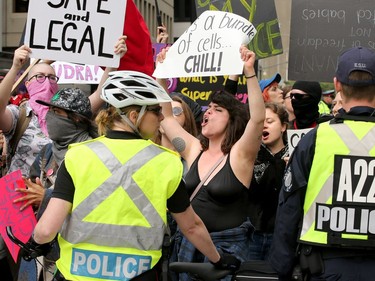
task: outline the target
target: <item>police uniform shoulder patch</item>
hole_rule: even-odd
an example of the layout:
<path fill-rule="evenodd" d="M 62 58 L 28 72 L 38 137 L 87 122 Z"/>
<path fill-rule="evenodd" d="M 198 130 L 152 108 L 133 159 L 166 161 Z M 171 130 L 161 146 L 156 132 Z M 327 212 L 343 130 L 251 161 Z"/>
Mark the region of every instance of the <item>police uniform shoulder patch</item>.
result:
<path fill-rule="evenodd" d="M 288 166 L 285 172 L 284 177 L 284 183 L 283 188 L 285 192 L 291 192 L 292 186 L 292 175 L 291 168 L 292 167 Z"/>

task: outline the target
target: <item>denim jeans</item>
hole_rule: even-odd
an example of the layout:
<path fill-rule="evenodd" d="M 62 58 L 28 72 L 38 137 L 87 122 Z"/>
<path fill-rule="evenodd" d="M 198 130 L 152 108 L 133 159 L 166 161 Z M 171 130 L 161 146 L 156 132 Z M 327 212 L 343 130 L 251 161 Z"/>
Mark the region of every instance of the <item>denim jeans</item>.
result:
<path fill-rule="evenodd" d="M 253 240 L 250 244 L 250 260 L 267 260 L 272 241 L 273 235 L 273 233 L 266 233 L 255 231 L 252 236 Z"/>

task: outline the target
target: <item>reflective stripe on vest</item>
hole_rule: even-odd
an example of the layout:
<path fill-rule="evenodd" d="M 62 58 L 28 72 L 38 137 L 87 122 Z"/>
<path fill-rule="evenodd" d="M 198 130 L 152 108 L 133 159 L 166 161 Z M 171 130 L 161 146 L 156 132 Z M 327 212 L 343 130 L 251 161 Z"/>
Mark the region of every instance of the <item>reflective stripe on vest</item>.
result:
<path fill-rule="evenodd" d="M 127 171 L 135 171 L 142 167 L 145 163 L 164 151 L 153 145 L 147 146 L 136 154 L 123 165 L 117 159 L 106 145 L 97 141 L 86 144 L 102 161 L 112 174 L 105 182 L 97 188 L 83 201 L 74 209 L 71 215 L 67 220 L 70 224 L 64 225 L 60 235 L 67 241 L 73 244 L 82 242 L 111 247 L 124 247 L 148 250 L 160 250 L 167 227 L 163 219 L 145 195 L 140 187 L 134 181 Z M 137 206 L 149 223 L 153 231 L 148 227 L 139 226 L 117 225 L 86 222 L 83 219 L 91 212 L 104 200 L 114 192 L 121 185 L 133 200 L 134 204 Z M 101 234 L 103 238 L 109 233 L 117 233 L 120 235 L 111 235 L 111 239 L 99 239 Z M 94 236 L 86 235 L 94 230 L 100 236 Z M 139 237 L 148 237 L 140 241 Z M 112 154 L 112 158 L 107 156 Z M 157 226 L 163 226 L 161 229 Z M 70 231 L 71 229 L 79 231 Z"/>
<path fill-rule="evenodd" d="M 332 124 L 326 123 L 320 124 L 317 133 L 314 158 L 311 169 L 305 197 L 303 222 L 300 237 L 301 242 L 326 245 L 332 243 L 336 243 L 340 244 L 347 239 L 349 245 L 358 241 L 367 239 L 368 235 L 358 234 L 365 226 L 363 225 L 361 230 L 357 230 L 350 220 L 354 216 L 355 208 L 350 208 L 350 204 L 361 210 L 362 205 L 358 207 L 357 201 L 347 203 L 344 199 L 339 205 L 332 203 L 336 198 L 332 198 L 334 191 L 334 186 L 338 186 L 340 175 L 336 179 L 336 184 L 334 185 L 334 162 L 337 157 L 359 159 L 360 163 L 372 163 L 375 153 L 375 123 L 352 121 L 345 121 L 345 124 Z M 346 212 L 348 217 L 345 231 L 337 231 L 336 234 L 328 236 L 326 231 L 322 231 L 322 216 L 328 216 L 328 211 L 334 209 L 336 205 L 335 212 Z M 375 209 L 375 204 L 367 203 L 368 207 L 364 207 L 365 211 Z M 337 225 L 332 225 L 334 229 L 342 226 L 344 221 L 336 221 Z M 350 186 L 354 189 L 359 187 L 360 181 L 356 186 Z M 349 228 L 353 233 L 343 233 L 348 231 Z M 367 158 L 367 162 L 360 158 Z M 375 189 L 375 182 L 372 183 Z M 369 171 L 370 174 L 375 171 Z M 331 233 L 335 232 L 331 229 Z M 369 180 L 366 173 L 367 180 Z"/>

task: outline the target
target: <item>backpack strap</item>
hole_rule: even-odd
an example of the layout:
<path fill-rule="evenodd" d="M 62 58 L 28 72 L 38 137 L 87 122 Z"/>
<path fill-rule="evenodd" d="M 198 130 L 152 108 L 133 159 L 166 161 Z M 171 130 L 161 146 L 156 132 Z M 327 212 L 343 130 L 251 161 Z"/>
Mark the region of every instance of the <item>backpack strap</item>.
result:
<path fill-rule="evenodd" d="M 9 143 L 9 148 L 10 156 L 13 157 L 15 153 L 18 143 L 24 133 L 30 122 L 32 113 L 30 116 L 26 116 L 26 106 L 27 102 L 25 99 L 19 106 L 19 116 L 15 130 L 15 132 L 12 138 Z"/>

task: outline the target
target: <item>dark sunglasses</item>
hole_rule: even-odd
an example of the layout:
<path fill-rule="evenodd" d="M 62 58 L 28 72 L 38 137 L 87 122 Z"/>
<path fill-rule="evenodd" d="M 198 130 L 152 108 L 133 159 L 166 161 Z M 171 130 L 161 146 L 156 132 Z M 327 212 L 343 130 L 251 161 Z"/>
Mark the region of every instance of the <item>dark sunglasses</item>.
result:
<path fill-rule="evenodd" d="M 291 99 L 302 100 L 300 99 L 305 99 L 309 97 L 308 94 L 307 94 L 291 93 L 290 95 Z"/>
<path fill-rule="evenodd" d="M 149 111 L 159 116 L 160 115 L 162 114 L 162 108 L 161 106 L 158 106 L 154 107 L 148 107 L 147 106 L 146 111 Z"/>
<path fill-rule="evenodd" d="M 173 107 L 172 109 L 174 117 L 175 116 L 179 116 L 183 113 L 183 109 L 180 107 Z"/>

